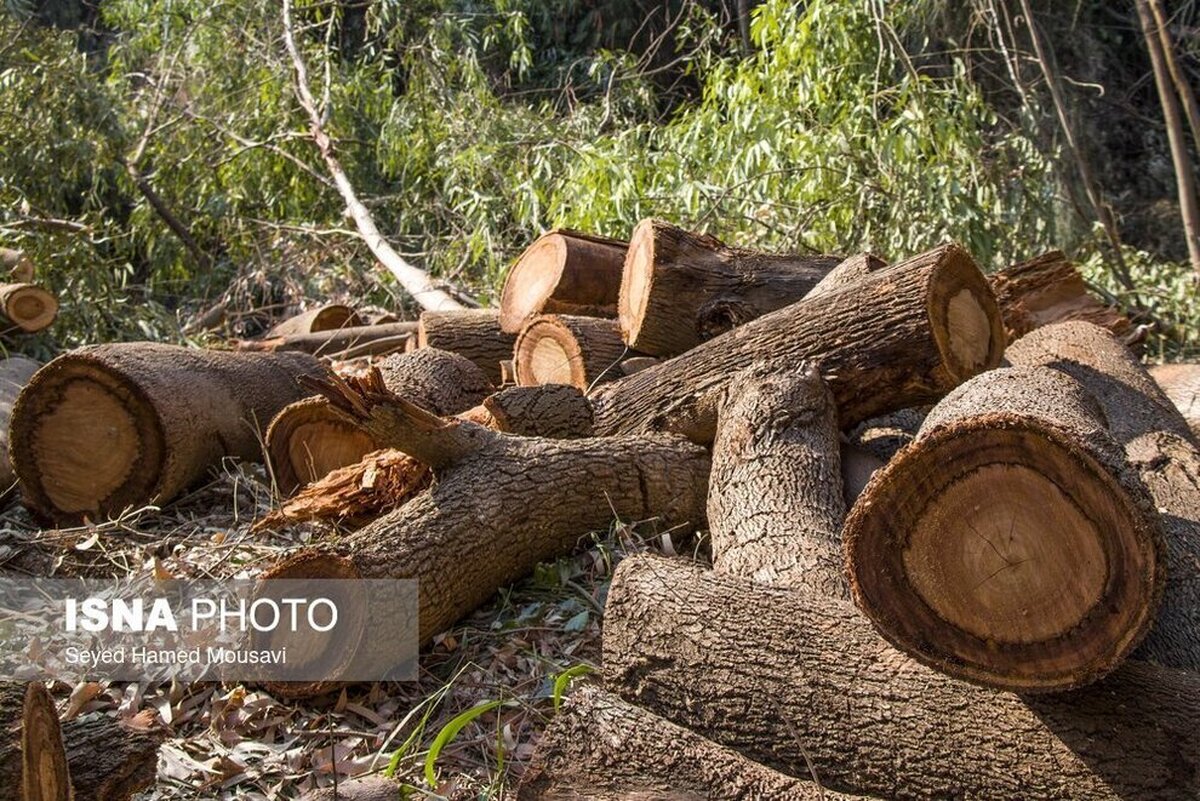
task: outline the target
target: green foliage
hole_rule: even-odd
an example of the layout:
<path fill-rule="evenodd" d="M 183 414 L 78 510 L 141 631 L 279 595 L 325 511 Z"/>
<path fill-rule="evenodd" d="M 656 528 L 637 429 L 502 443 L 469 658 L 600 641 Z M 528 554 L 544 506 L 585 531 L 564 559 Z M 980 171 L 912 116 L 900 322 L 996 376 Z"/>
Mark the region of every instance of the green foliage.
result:
<path fill-rule="evenodd" d="M 437 760 L 445 746 L 451 742 L 465 726 L 485 714 L 497 708 L 503 703 L 499 700 L 494 700 L 477 705 L 455 717 L 441 729 L 431 745 L 424 766 L 426 780 L 431 787 L 437 787 L 436 765 Z"/>
<path fill-rule="evenodd" d="M 565 670 L 555 676 L 552 698 L 554 710 L 559 711 L 565 693 L 570 684 L 577 678 L 593 673 L 595 669 L 591 665 L 579 664 Z"/>

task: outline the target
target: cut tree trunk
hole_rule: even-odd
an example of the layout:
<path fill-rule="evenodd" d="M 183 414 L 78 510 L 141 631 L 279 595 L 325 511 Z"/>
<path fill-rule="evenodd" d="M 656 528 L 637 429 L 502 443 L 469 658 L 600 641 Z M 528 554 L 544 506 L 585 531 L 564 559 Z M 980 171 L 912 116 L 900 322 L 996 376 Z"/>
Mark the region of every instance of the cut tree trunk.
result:
<path fill-rule="evenodd" d="M 10 329 L 15 328 L 28 333 L 38 332 L 48 327 L 56 318 L 58 310 L 58 301 L 52 294 L 37 286 L 27 283 L 0 284 L 0 326 Z"/>
<path fill-rule="evenodd" d="M 152 786 L 156 779 L 159 747 L 162 737 L 159 733 L 133 731 L 123 726 L 117 719 L 101 714 L 93 714 L 63 724 L 63 730 L 74 793 L 74 801 L 127 801 L 134 795 Z"/>
<path fill-rule="evenodd" d="M 390 396 L 374 377 L 326 389 L 336 404 L 359 419 L 378 439 L 432 467 L 437 480 L 429 491 L 330 548 L 304 551 L 267 571 L 265 578 L 355 577 L 373 579 L 419 579 L 419 632 L 423 643 L 483 603 L 500 588 L 529 573 L 540 562 L 574 551 L 590 532 L 607 529 L 614 520 L 657 521 L 668 527 L 702 522 L 709 465 L 707 451 L 676 436 L 664 435 L 559 440 L 506 436 L 469 422 L 437 418 Z M 320 692 L 327 685 L 283 684 L 277 691 L 295 696 Z"/>
<path fill-rule="evenodd" d="M 729 247 L 712 236 L 692 233 L 660 220 L 645 219 L 634 229 L 623 269 L 619 307 L 620 326 L 626 343 L 633 349 L 650 355 L 674 356 L 731 329 L 802 299 L 840 261 L 836 257 L 769 254 Z"/>
<path fill-rule="evenodd" d="M 1189 426 L 1195 437 L 1200 441 L 1200 364 L 1168 364 L 1149 367 L 1150 374 L 1165 394 L 1178 409 Z"/>
<path fill-rule="evenodd" d="M 414 322 L 398 322 L 375 325 L 345 328 L 306 334 L 296 334 L 270 339 L 239 341 L 236 345 L 237 350 L 266 351 L 299 351 L 332 358 L 351 352 L 357 355 L 375 355 L 404 349 L 405 343 L 415 340 L 418 324 Z"/>
<path fill-rule="evenodd" d="M 85 518 L 96 519 L 145 505 L 166 503 L 227 457 L 258 461 L 262 460 L 262 433 L 275 413 L 305 395 L 298 379 L 326 374 L 319 361 L 303 353 L 242 353 L 198 350 L 140 341 L 87 347 L 60 356 L 38 371 L 17 399 L 10 423 L 10 453 L 26 504 L 39 516 L 59 523 L 76 524 Z"/>
<path fill-rule="evenodd" d="M 625 357 L 638 354 L 629 350 L 623 341 L 616 321 L 603 319 L 564 315 L 544 315 L 530 319 L 517 338 L 514 350 L 515 371 L 518 385 L 565 384 L 587 391 L 597 384 L 623 377 L 621 363 Z"/>
<path fill-rule="evenodd" d="M 8 446 L 9 432 L 9 423 L 17 396 L 40 366 L 36 361 L 20 356 L 11 356 L 0 362 L 0 497 L 7 495 L 14 485 L 16 477 L 11 465 Z"/>
<path fill-rule="evenodd" d="M 508 273 L 500 298 L 500 326 L 505 333 L 518 334 L 531 316 L 542 314 L 562 314 L 612 318 L 616 317 L 622 270 L 628 243 L 563 229 L 544 234 L 524 252 Z"/>
<path fill-rule="evenodd" d="M 735 376 L 718 413 L 718 427 L 714 443 L 707 509 L 714 570 L 742 576 L 764 583 L 784 586 L 820 588 L 823 592 L 848 598 L 840 554 L 841 528 L 846 513 L 836 414 L 832 397 L 814 366 L 764 360 Z"/>
<path fill-rule="evenodd" d="M 68 801 L 72 800 L 71 781 L 58 717 L 51 697 L 40 683 L 0 682 L 0 732 L 4 733 L 0 747 L 0 801 Z"/>
<path fill-rule="evenodd" d="M 550 723 L 517 790 L 516 801 L 658 801 L 669 799 L 708 801 L 758 801 L 764 798 L 797 801 L 844 801 L 850 797 L 783 774 L 748 759 L 734 751 L 597 688 L 588 687 L 575 691 Z"/>
<path fill-rule="evenodd" d="M 1160 525 L 1165 540 L 1167 577 L 1161 606 L 1154 626 L 1135 656 L 1167 666 L 1200 672 L 1200 454 L 1185 420 L 1130 351 L 1106 331 L 1088 322 L 1069 322 L 1041 328 L 1013 343 L 1006 354 L 1014 365 L 1050 366 L 1071 376 L 1086 388 L 1101 410 L 1109 431 L 1123 447 L 1126 459 L 1142 480 L 1159 512 Z"/>
<path fill-rule="evenodd" d="M 1104 303 L 1089 291 L 1079 270 L 1062 252 L 1055 250 L 1014 265 L 989 277 L 1001 308 L 1010 343 L 1037 328 L 1059 322 L 1079 320 L 1095 323 L 1122 338 L 1131 335 L 1133 327 L 1129 319 L 1118 310 Z"/>
<path fill-rule="evenodd" d="M 265 339 L 274 339 L 303 334 L 309 334 L 351 327 L 362 327 L 364 322 L 352 307 L 340 304 L 327 304 L 288 318 L 272 328 L 266 335 Z"/>
<path fill-rule="evenodd" d="M 801 590 L 765 587 L 737 577 L 723 576 L 680 560 L 643 555 L 627 558 L 617 569 L 608 597 L 602 638 L 607 686 L 628 700 L 764 764 L 793 775 L 816 775 L 825 787 L 894 799 L 981 798 L 1062 799 L 1120 801 L 1194 799 L 1200 792 L 1200 676 L 1131 660 L 1104 680 L 1077 691 L 1029 698 L 972 685 L 923 667 L 886 645 L 852 604 Z"/>
<path fill-rule="evenodd" d="M 463 415 L 484 426 L 506 433 L 523 436 L 563 439 L 593 436 L 593 414 L 591 404 L 578 388 L 566 385 L 552 385 L 532 387 L 510 387 L 487 397 L 479 410 L 473 410 Z"/>
<path fill-rule="evenodd" d="M 33 262 L 29 259 L 23 251 L 5 248 L 0 248 L 0 273 L 9 281 L 13 283 L 27 283 L 32 281 L 35 273 Z"/>
<path fill-rule="evenodd" d="M 460 354 L 476 364 L 494 385 L 501 385 L 503 381 L 500 362 L 512 359 L 516 335 L 502 332 L 499 326 L 499 312 L 488 309 L 473 309 L 460 311 L 424 312 L 420 318 L 418 334 L 418 348 L 432 347 Z"/>
<path fill-rule="evenodd" d="M 1152 624 L 1163 587 L 1162 538 L 1154 505 L 1125 461 L 1123 451 L 1105 429 L 1103 416 L 1083 387 L 1067 375 L 1048 368 L 1010 368 L 985 372 L 954 390 L 930 412 L 917 438 L 872 479 L 845 524 L 846 563 L 857 604 L 891 643 L 929 666 L 963 679 L 1018 692 L 1058 691 L 1091 683 L 1117 666 L 1141 641 Z"/>
<path fill-rule="evenodd" d="M 302 486 L 321 479 L 337 469 L 354 464 L 384 446 L 344 416 L 339 414 L 321 397 L 311 397 L 291 404 L 274 417 L 266 434 L 266 450 L 278 491 L 288 497 Z M 435 414 L 448 415 L 464 411 L 483 401 L 491 392 L 491 384 L 477 366 L 462 356 L 433 348 L 389 356 L 378 365 L 385 384 L 391 392 Z"/>
<path fill-rule="evenodd" d="M 701 443 L 713 441 L 716 401 L 732 375 L 759 357 L 816 361 L 835 396 L 843 429 L 883 413 L 932 402 L 962 381 L 999 363 L 1004 345 L 1004 331 L 992 291 L 968 253 L 951 244 L 930 251 L 842 289 L 780 309 L 700 345 L 689 352 L 596 389 L 592 396 L 598 434 L 672 430 Z"/>

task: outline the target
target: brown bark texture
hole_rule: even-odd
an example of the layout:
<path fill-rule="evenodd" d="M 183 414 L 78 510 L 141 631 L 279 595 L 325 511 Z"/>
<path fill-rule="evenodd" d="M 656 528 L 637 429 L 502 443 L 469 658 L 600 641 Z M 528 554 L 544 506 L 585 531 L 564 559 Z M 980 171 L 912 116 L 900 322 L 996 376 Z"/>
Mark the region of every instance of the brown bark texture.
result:
<path fill-rule="evenodd" d="M 21 390 L 29 381 L 40 366 L 36 361 L 20 356 L 11 356 L 0 361 L 0 495 L 6 495 L 13 486 L 16 478 L 11 465 L 8 449 L 9 427 L 13 406 Z"/>
<path fill-rule="evenodd" d="M 326 357 L 335 357 L 350 353 L 362 356 L 390 352 L 396 349 L 403 349 L 407 342 L 415 340 L 418 326 L 417 322 L 395 322 L 375 325 L 342 328 L 312 333 L 302 333 L 267 339 L 239 341 L 236 345 L 237 350 L 268 351 L 298 351 Z"/>
<path fill-rule="evenodd" d="M 1187 423 L 1196 439 L 1200 442 L 1200 364 L 1188 363 L 1156 365 L 1149 368 L 1150 374 L 1163 392 L 1177 408 Z"/>
<path fill-rule="evenodd" d="M 470 309 L 453 311 L 425 312 L 421 315 L 418 332 L 418 348 L 432 347 L 456 353 L 468 359 L 477 365 L 493 385 L 501 385 L 503 380 L 500 362 L 512 359 L 516 335 L 502 332 L 499 325 L 499 312 L 491 309 Z"/>
<path fill-rule="evenodd" d="M 568 384 L 588 392 L 595 385 L 623 377 L 621 363 L 625 357 L 639 355 L 628 348 L 622 340 L 618 324 L 612 320 L 566 315 L 542 315 L 530 319 L 517 338 L 514 350 L 516 380 L 519 385 Z"/>
<path fill-rule="evenodd" d="M 1118 337 L 1128 336 L 1132 331 L 1132 322 L 1118 310 L 1106 304 L 1089 291 L 1079 270 L 1062 252 L 1055 250 L 1014 265 L 993 275 L 990 279 L 1003 315 L 1006 331 L 1011 342 L 1037 328 L 1054 323 L 1075 320 L 1091 322 L 1107 329 Z"/>
<path fill-rule="evenodd" d="M 813 298 L 843 289 L 860 281 L 873 273 L 881 271 L 889 267 L 888 263 L 874 254 L 866 252 L 850 256 L 840 262 L 812 288 L 805 297 Z"/>
<path fill-rule="evenodd" d="M 41 683 L 0 682 L 0 777 L 0 801 L 71 801 L 72 796 L 70 775 L 58 717 L 51 697 Z"/>
<path fill-rule="evenodd" d="M 74 790 L 74 801 L 125 801 L 154 784 L 157 774 L 158 751 L 162 736 L 154 732 L 140 732 L 127 729 L 116 719 L 102 714 L 93 714 L 63 724 L 63 732 Z"/>
<path fill-rule="evenodd" d="M 28 333 L 40 331 L 51 325 L 56 317 L 58 310 L 58 300 L 48 291 L 29 283 L 16 283 L 14 284 L 0 284 L 0 327 L 11 329 L 15 328 Z"/>
<path fill-rule="evenodd" d="M 274 339 L 297 335 L 310 334 L 332 330 L 363 326 L 364 322 L 353 308 L 342 304 L 327 304 L 295 315 L 277 324 L 265 335 L 265 339 Z"/>

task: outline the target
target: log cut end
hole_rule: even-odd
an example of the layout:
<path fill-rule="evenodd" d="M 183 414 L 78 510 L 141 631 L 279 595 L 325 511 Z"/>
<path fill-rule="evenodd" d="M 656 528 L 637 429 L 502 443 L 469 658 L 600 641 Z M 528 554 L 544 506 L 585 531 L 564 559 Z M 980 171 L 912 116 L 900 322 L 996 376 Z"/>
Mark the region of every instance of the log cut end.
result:
<path fill-rule="evenodd" d="M 1002 318 L 993 291 L 969 254 L 957 246 L 948 246 L 933 279 L 935 283 L 928 296 L 928 308 L 935 338 L 943 359 L 943 363 L 951 378 L 962 381 L 999 364 L 1007 341 Z"/>
<path fill-rule="evenodd" d="M 24 801 L 68 801 L 73 797 L 66 753 L 58 717 L 51 698 L 41 683 L 30 683 L 24 690 L 24 700 L 20 734 L 22 771 L 21 780 Z"/>
<path fill-rule="evenodd" d="M 500 303 L 500 329 L 508 333 L 519 333 L 528 318 L 540 312 L 558 285 L 562 277 L 567 258 L 567 242 L 560 233 L 552 232 L 539 238 L 527 248 L 510 270 L 503 286 Z"/>
<path fill-rule="evenodd" d="M 289 496 L 302 486 L 322 478 L 337 469 L 353 464 L 378 447 L 373 437 L 339 413 L 323 398 L 315 397 L 302 400 L 285 407 L 272 421 L 266 435 L 267 453 L 277 487 L 282 494 Z"/>
<path fill-rule="evenodd" d="M 1088 683 L 1114 667 L 1135 647 L 1151 625 L 1161 587 L 1156 530 L 1142 507 L 1107 469 L 1062 433 L 1018 415 L 999 413 L 941 426 L 901 452 L 877 474 L 846 521 L 846 558 L 856 602 L 890 641 L 927 664 L 961 678 L 1019 692 L 1062 690 Z"/>
<path fill-rule="evenodd" d="M 52 294 L 41 288 L 31 284 L 24 283 L 0 286 L 0 298 L 3 302 L 3 316 L 17 328 L 30 333 L 40 331 L 48 327 L 57 316 L 59 304 L 57 300 Z"/>
<path fill-rule="evenodd" d="M 646 319 L 646 313 L 653 287 L 657 230 L 664 224 L 652 219 L 646 219 L 639 223 L 633 231 L 625 261 L 618 306 L 618 319 L 624 340 L 628 343 L 635 343 L 640 340 L 642 326 Z"/>
<path fill-rule="evenodd" d="M 518 334 L 530 317 L 542 313 L 560 313 L 612 318 L 616 313 L 617 295 L 626 248 L 623 242 L 563 229 L 547 233 L 534 242 L 519 258 L 509 272 L 501 293 L 500 308 L 500 327 L 505 333 Z"/>
<path fill-rule="evenodd" d="M 533 319 L 524 327 L 515 344 L 514 359 L 517 384 L 523 386 L 550 384 L 567 384 L 586 391 L 596 383 L 624 377 L 620 367 L 621 357 L 628 352 L 621 338 L 618 323 L 608 320 L 560 315 L 545 315 Z"/>

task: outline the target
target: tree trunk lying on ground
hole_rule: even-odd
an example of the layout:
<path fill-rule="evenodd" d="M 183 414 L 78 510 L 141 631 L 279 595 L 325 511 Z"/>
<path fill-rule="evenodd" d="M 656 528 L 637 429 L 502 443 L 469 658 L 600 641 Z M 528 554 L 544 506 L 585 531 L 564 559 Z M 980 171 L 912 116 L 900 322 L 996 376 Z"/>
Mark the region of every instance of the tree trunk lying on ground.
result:
<path fill-rule="evenodd" d="M 4 735 L 0 747 L 0 801 L 69 801 L 72 797 L 69 770 L 58 717 L 51 697 L 40 683 L 0 682 L 0 731 Z"/>
<path fill-rule="evenodd" d="M 593 396 L 598 434 L 672 430 L 700 442 L 713 441 L 715 400 L 734 373 L 756 359 L 815 360 L 835 396 L 843 429 L 879 414 L 932 402 L 966 378 L 998 364 L 1005 344 L 1002 323 L 990 287 L 969 255 L 958 246 L 943 246 L 840 290 L 794 304 L 743 325 L 663 363 L 597 388 Z"/>
<path fill-rule="evenodd" d="M 952 798 L 1001 798 L 1127 801 L 1195 798 L 1200 790 L 1200 676 L 1131 660 L 1104 680 L 1073 692 L 1029 698 L 974 686 L 926 668 L 888 647 L 851 604 L 804 591 L 765 587 L 737 577 L 722 576 L 680 560 L 643 555 L 628 558 L 618 567 L 607 599 L 603 644 L 607 687 L 677 724 L 794 776 L 814 773 L 825 787 L 895 799 Z"/>
<path fill-rule="evenodd" d="M 616 317 L 622 270 L 628 244 L 622 241 L 561 229 L 543 235 L 524 252 L 508 273 L 500 298 L 500 326 L 505 333 L 518 334 L 531 316 L 539 314 L 562 314 L 612 318 Z"/>
<path fill-rule="evenodd" d="M 608 529 L 614 518 L 629 521 L 656 520 L 667 527 L 702 521 L 710 460 L 705 450 L 678 437 L 667 435 L 558 440 L 506 436 L 466 421 L 443 420 L 389 395 L 374 376 L 365 381 L 332 385 L 326 390 L 343 411 L 354 415 L 378 439 L 432 467 L 437 480 L 429 491 L 330 548 L 305 551 L 268 570 L 265 578 L 311 578 L 329 576 L 372 578 L 420 578 L 420 637 L 423 643 L 487 600 L 495 591 L 528 573 L 540 562 L 574 551 L 590 532 Z M 278 690 L 291 695 L 309 694 L 322 688 L 316 685 L 285 685 Z"/>
<path fill-rule="evenodd" d="M 516 792 L 516 801 L 621 801 L 674 799 L 728 801 L 775 799 L 794 801 L 845 801 L 850 796 L 823 790 L 811 781 L 803 781 L 777 772 L 656 715 L 597 688 L 587 686 L 572 693 L 545 732 Z"/>
<path fill-rule="evenodd" d="M 398 350 L 403 351 L 408 341 L 415 340 L 418 324 L 414 322 L 397 322 L 369 326 L 351 327 L 305 334 L 295 334 L 271 339 L 239 341 L 236 345 L 237 350 L 268 351 L 298 351 L 331 358 L 342 357 L 349 353 L 359 356 L 384 354 Z"/>
<path fill-rule="evenodd" d="M 809 586 L 847 598 L 840 554 L 841 528 L 846 513 L 834 400 L 813 365 L 764 360 L 746 369 L 731 380 L 726 398 L 719 409 L 707 508 L 714 570 L 744 576 L 763 583 L 794 587 Z"/>
<path fill-rule="evenodd" d="M 162 736 L 157 733 L 131 731 L 114 718 L 101 714 L 93 714 L 63 724 L 63 730 L 74 793 L 74 801 L 127 801 L 135 794 L 152 786 L 157 776 L 158 751 Z"/>
<path fill-rule="evenodd" d="M 66 524 L 118 514 L 131 507 L 166 503 L 226 457 L 262 460 L 261 434 L 278 410 L 305 395 L 298 379 L 323 375 L 327 370 L 310 355 L 294 353 L 243 353 L 197 350 L 153 343 L 120 343 L 82 348 L 60 356 L 38 371 L 17 399 L 10 424 L 10 452 L 26 504 L 41 517 Z"/>
<path fill-rule="evenodd" d="M 650 355 L 673 356 L 740 325 L 802 299 L 839 261 L 838 257 L 770 254 L 729 247 L 712 236 L 692 233 L 660 220 L 644 219 L 633 231 L 623 271 L 618 315 L 625 342 L 633 349 Z"/>
<path fill-rule="evenodd" d="M 302 486 L 325 477 L 334 470 L 357 463 L 368 454 L 384 447 L 366 432 L 330 407 L 323 397 L 311 397 L 292 404 L 279 412 L 271 422 L 266 437 L 266 449 L 277 487 L 282 494 L 289 496 Z M 483 401 L 491 392 L 491 384 L 477 366 L 462 356 L 433 348 L 426 348 L 414 352 L 389 356 L 378 365 L 385 384 L 392 392 L 435 414 L 448 415 L 464 411 Z"/>
<path fill-rule="evenodd" d="M 19 393 L 41 366 L 35 361 L 21 356 L 11 356 L 0 361 L 0 496 L 6 495 L 13 486 L 16 478 L 11 465 L 8 447 L 9 427 L 13 406 Z"/>
<path fill-rule="evenodd" d="M 1163 587 L 1162 540 L 1156 509 L 1106 428 L 1100 411 L 1078 382 L 1050 368 L 1012 368 L 989 371 L 965 383 L 932 408 L 917 438 L 872 479 L 845 523 L 846 561 L 857 604 L 891 643 L 931 667 L 961 678 L 1019 692 L 1063 690 L 1089 683 L 1116 667 L 1142 639 L 1152 624 Z"/>
<path fill-rule="evenodd" d="M 1161 606 L 1153 628 L 1135 655 L 1167 666 L 1200 672 L 1200 454 L 1185 420 L 1130 351 L 1105 330 L 1086 322 L 1069 322 L 1041 328 L 1013 343 L 1006 354 L 1013 364 L 1052 367 L 1071 376 L 1086 388 L 1101 410 L 1109 431 L 1123 447 L 1126 459 L 1144 483 L 1158 512 L 1166 548 L 1166 582 Z"/>
<path fill-rule="evenodd" d="M 503 379 L 500 362 L 512 359 L 516 335 L 502 332 L 499 326 L 499 312 L 490 308 L 452 311 L 424 312 L 419 319 L 418 348 L 432 347 L 460 354 L 474 363 L 482 370 L 492 384 L 500 385 Z"/>
<path fill-rule="evenodd" d="M 59 302 L 52 294 L 37 286 L 27 283 L 0 284 L 0 328 L 11 330 L 15 328 L 28 333 L 40 331 L 51 325 L 57 315 Z"/>
<path fill-rule="evenodd" d="M 296 335 L 309 334 L 332 330 L 363 326 L 364 322 L 352 307 L 340 304 L 327 304 L 307 311 L 284 320 L 271 329 L 264 338 L 270 340 Z"/>
<path fill-rule="evenodd" d="M 628 349 L 621 337 L 618 323 L 612 320 L 564 315 L 543 315 L 531 319 L 516 339 L 514 352 L 516 378 L 518 385 L 529 386 L 544 384 L 568 384 L 585 391 L 598 384 L 624 377 L 620 364 L 626 357 L 639 354 Z"/>
<path fill-rule="evenodd" d="M 1149 368 L 1150 374 L 1165 394 L 1179 410 L 1196 438 L 1200 442 L 1200 364 L 1173 364 L 1157 365 Z"/>
<path fill-rule="evenodd" d="M 1133 326 L 1124 314 L 1103 302 L 1089 291 L 1080 272 L 1061 251 L 1054 250 L 1012 266 L 990 277 L 991 282 L 1002 310 L 1010 343 L 1037 328 L 1059 322 L 1078 320 L 1094 323 L 1123 338 L 1131 334 Z"/>
<path fill-rule="evenodd" d="M 27 283 L 32 281 L 35 271 L 33 263 L 23 251 L 5 248 L 0 248 L 0 276 L 12 283 Z"/>

